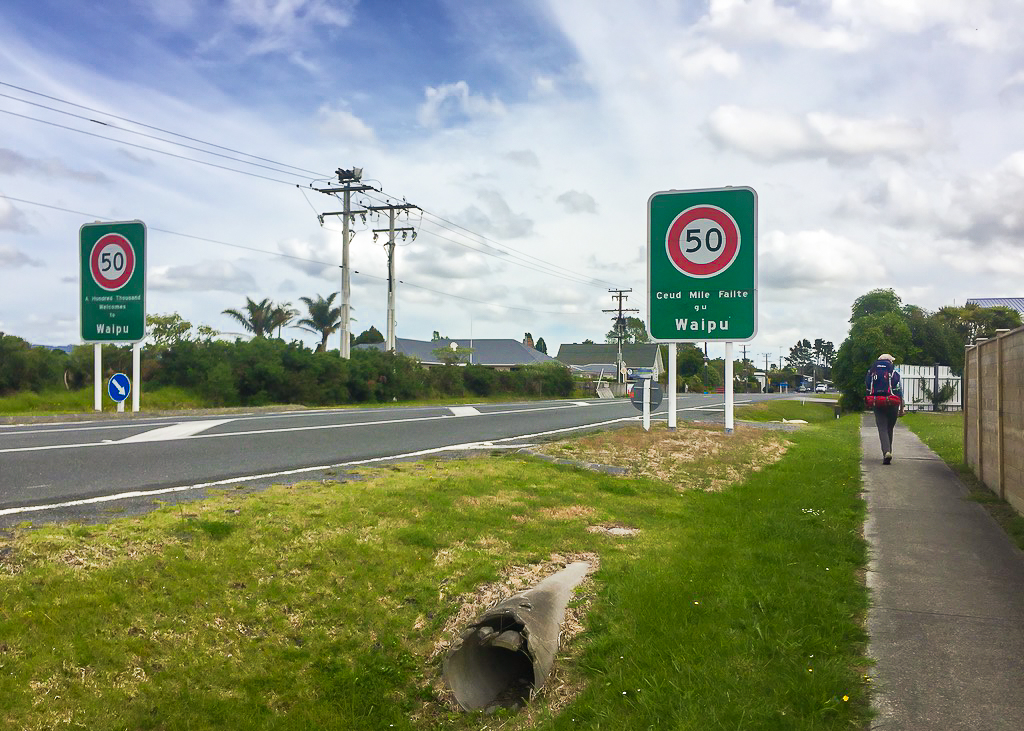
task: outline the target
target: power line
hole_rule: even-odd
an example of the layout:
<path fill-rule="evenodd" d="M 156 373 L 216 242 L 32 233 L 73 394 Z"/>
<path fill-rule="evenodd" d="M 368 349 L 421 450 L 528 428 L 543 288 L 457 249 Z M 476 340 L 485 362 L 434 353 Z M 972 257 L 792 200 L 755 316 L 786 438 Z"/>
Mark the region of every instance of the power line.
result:
<path fill-rule="evenodd" d="M 338 267 L 337 262 L 327 262 L 277 251 L 266 250 L 153 226 L 147 226 L 148 230 L 202 242 L 216 244 L 261 254 L 321 265 L 327 267 Z M 532 314 L 544 314 L 562 316 L 590 316 L 583 312 L 571 312 L 548 310 L 539 310 L 513 306 L 471 298 L 435 289 L 404 280 L 398 280 L 401 284 L 442 296 L 508 310 L 519 311 Z M 71 214 L 94 220 L 113 220 L 107 217 L 7 195 L 0 193 L 0 197 L 15 202 Z M 387 282 L 387 278 L 352 269 L 352 273 L 362 277 Z M 329 231 L 340 233 L 336 228 L 324 227 Z"/>
<path fill-rule="evenodd" d="M 175 158 L 245 175 L 291 186 L 297 185 L 292 181 L 286 181 L 266 176 L 197 159 L 158 149 L 121 140 L 80 129 L 3 109 L 0 112 L 12 116 L 75 132 L 92 137 L 106 140 L 131 147 L 169 156 Z"/>
<path fill-rule="evenodd" d="M 126 122 L 201 144 L 277 165 L 324 178 L 328 177 L 324 173 L 308 170 L 223 146 L 178 133 L 90 107 L 12 84 L 0 80 L 0 85 L 54 101 L 90 112 L 107 116 L 120 121 Z M 30 103 L 25 100 L 18 100 Z"/>
<path fill-rule="evenodd" d="M 437 214 L 421 209 L 421 231 L 423 215 L 432 218 L 431 224 L 456 235 L 465 237 L 485 248 L 481 249 L 431 231 L 425 232 L 469 249 L 533 270 L 580 284 L 603 288 L 614 283 L 584 275 L 570 269 L 522 252 L 506 244 L 501 244 Z M 200 144 L 327 179 L 325 174 L 255 155 L 144 123 L 9 83 L 0 81 L 0 85 L 83 110 L 115 119 Z M 16 112 L 0 109 L 2 113 L 58 128 L 183 160 L 278 183 L 300 187 L 295 183 L 154 148 L 129 142 Z M 111 127 L 116 130 L 234 161 L 244 165 L 251 165 L 286 175 L 301 177 L 297 174 L 244 160 L 132 130 L 6 94 L 0 93 L 2 97 L 93 123 Z M 492 249 L 495 253 L 490 253 L 484 249 Z"/>

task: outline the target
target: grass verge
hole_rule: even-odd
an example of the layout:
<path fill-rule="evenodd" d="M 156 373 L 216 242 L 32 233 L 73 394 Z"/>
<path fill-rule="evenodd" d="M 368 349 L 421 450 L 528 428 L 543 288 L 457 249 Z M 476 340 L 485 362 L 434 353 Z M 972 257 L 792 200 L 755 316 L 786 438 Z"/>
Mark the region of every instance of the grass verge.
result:
<path fill-rule="evenodd" d="M 849 417 L 785 434 L 789 449 L 781 460 L 743 474 L 723 492 L 685 490 L 659 479 L 613 477 L 517 456 L 417 463 L 364 472 L 364 480 L 283 486 L 243 497 L 231 491 L 199 503 L 93 526 L 56 525 L 20 530 L 0 545 L 0 726 L 38 730 L 82 726 L 94 729 L 310 729 L 517 729 L 838 729 L 863 728 L 869 713 L 864 667 L 866 593 L 857 575 L 865 563 L 857 420 Z M 558 685 L 575 689 L 567 706 L 554 710 L 538 707 L 514 717 L 455 713 L 437 692 L 441 658 L 434 651 L 446 624 L 481 584 L 498 580 L 513 567 L 586 552 L 601 556 L 585 630 L 563 651 Z M 589 526 L 615 524 L 639 529 L 631 538 L 588 531 Z"/>
<path fill-rule="evenodd" d="M 963 440 L 963 414 L 955 412 L 944 413 L 916 412 L 905 415 L 902 421 L 909 428 L 955 472 L 968 489 L 970 499 L 983 504 L 990 513 L 1020 548 L 1024 551 L 1024 518 L 1008 503 L 1000 498 L 977 479 L 972 470 L 964 461 Z"/>

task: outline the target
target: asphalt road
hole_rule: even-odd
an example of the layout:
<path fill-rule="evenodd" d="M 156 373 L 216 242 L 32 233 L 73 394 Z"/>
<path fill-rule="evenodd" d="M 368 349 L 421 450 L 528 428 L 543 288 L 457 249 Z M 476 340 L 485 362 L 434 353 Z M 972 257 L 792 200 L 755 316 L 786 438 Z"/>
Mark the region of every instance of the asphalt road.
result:
<path fill-rule="evenodd" d="M 153 506 L 154 500 L 173 501 L 201 497 L 207 489 L 244 486 L 255 489 L 269 484 L 337 476 L 347 468 L 447 452 L 514 448 L 589 428 L 598 428 L 637 419 L 639 414 L 629 401 L 588 399 L 443 407 L 401 407 L 162 417 L 131 416 L 123 419 L 0 426 L 0 527 L 27 520 L 100 519 L 111 512 L 138 512 Z M 678 419 L 717 420 L 724 418 L 723 395 L 686 394 L 678 396 Z M 776 398 L 780 395 L 736 394 L 736 403 Z M 667 419 L 667 401 L 654 414 L 661 420 Z"/>

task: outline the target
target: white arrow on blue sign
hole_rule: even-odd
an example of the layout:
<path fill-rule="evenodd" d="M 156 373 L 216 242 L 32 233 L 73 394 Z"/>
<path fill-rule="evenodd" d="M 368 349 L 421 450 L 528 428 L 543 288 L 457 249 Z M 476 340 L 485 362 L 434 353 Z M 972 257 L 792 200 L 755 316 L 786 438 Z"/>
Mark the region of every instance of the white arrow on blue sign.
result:
<path fill-rule="evenodd" d="M 115 402 L 119 403 L 125 401 L 131 393 L 131 386 L 129 377 L 125 374 L 121 373 L 116 373 L 108 380 L 108 396 Z"/>

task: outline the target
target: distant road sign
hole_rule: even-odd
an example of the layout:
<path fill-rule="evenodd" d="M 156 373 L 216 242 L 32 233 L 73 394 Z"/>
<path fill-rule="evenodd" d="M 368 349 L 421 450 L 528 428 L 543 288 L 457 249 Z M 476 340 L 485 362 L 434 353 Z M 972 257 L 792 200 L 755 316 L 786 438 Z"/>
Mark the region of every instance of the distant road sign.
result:
<path fill-rule="evenodd" d="M 125 401 L 131 393 L 131 385 L 129 377 L 125 374 L 121 373 L 116 373 L 109 379 L 107 388 L 109 397 L 114 401 L 119 403 Z"/>
<path fill-rule="evenodd" d="M 146 227 L 142 221 L 84 224 L 80 230 L 80 245 L 81 337 L 86 343 L 129 343 L 141 341 L 145 337 Z"/>
<path fill-rule="evenodd" d="M 708 341 L 743 341 L 753 339 L 757 330 L 757 195 L 750 187 L 658 192 L 650 197 L 648 205 L 648 330 L 653 340 L 661 342 Z"/>
<path fill-rule="evenodd" d="M 661 404 L 663 397 L 663 393 L 659 382 L 648 379 L 637 381 L 632 390 L 631 401 L 636 408 L 643 411 L 644 389 L 649 384 L 651 390 L 650 397 L 650 409 L 654 410 Z"/>

